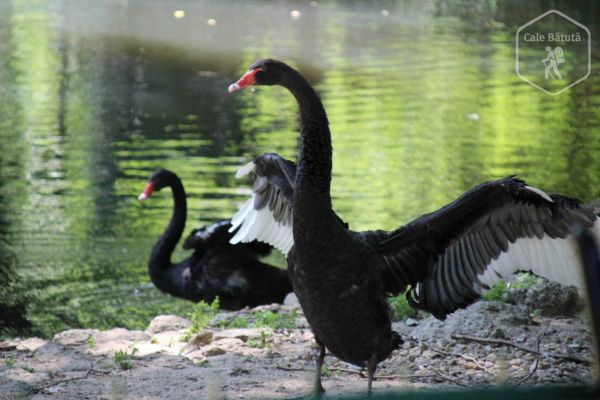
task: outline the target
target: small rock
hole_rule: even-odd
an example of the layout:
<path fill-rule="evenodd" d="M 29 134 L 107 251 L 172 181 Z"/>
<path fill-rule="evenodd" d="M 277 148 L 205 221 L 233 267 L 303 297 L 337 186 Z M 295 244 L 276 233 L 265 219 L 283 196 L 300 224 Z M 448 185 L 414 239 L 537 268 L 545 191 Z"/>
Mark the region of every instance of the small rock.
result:
<path fill-rule="evenodd" d="M 305 317 L 301 316 L 300 316 L 296 318 L 295 323 L 296 328 L 302 329 L 306 329 L 309 328 L 309 325 Z"/>
<path fill-rule="evenodd" d="M 416 326 L 418 325 L 418 321 L 412 318 L 408 318 L 403 322 L 408 326 Z"/>
<path fill-rule="evenodd" d="M 215 332 L 214 336 L 214 340 L 217 341 L 223 339 L 230 338 L 234 338 L 239 339 L 245 342 L 250 338 L 258 338 L 260 335 L 260 330 L 255 328 L 236 328 L 230 329 Z"/>
<path fill-rule="evenodd" d="M 148 334 L 142 331 L 130 330 L 122 328 L 115 328 L 105 331 L 100 331 L 93 336 L 97 344 L 108 342 L 121 341 L 135 342 L 142 341 L 148 341 L 152 338 Z"/>
<path fill-rule="evenodd" d="M 508 364 L 512 366 L 520 366 L 522 364 L 522 360 L 520 359 L 512 359 L 508 361 Z"/>
<path fill-rule="evenodd" d="M 66 346 L 78 345 L 82 345 L 86 344 L 89 338 L 100 332 L 99 330 L 91 329 L 71 329 L 56 334 L 53 338 L 53 340 Z"/>
<path fill-rule="evenodd" d="M 68 372 L 83 371 L 88 370 L 92 359 L 93 358 L 72 347 L 68 347 L 54 341 L 50 341 L 43 346 L 39 347 L 31 353 L 31 357 L 32 364 L 28 365 L 36 370 L 43 371 L 52 375 L 57 373 L 64 374 Z"/>
<path fill-rule="evenodd" d="M 189 341 L 189 345 L 199 347 L 201 347 L 208 344 L 212 342 L 214 336 L 212 331 L 204 330 L 197 334 Z"/>
<path fill-rule="evenodd" d="M 499 328 L 496 328 L 492 333 L 492 337 L 497 338 L 505 338 L 506 336 L 503 330 Z"/>
<path fill-rule="evenodd" d="M 230 374 L 231 376 L 235 376 L 246 375 L 250 374 L 250 371 L 247 369 L 240 367 L 236 367 Z"/>
<path fill-rule="evenodd" d="M 18 344 L 16 347 L 17 350 L 34 351 L 38 349 L 40 347 L 49 343 L 45 340 L 40 338 L 34 337 L 35 338 L 30 338 Z"/>
<path fill-rule="evenodd" d="M 17 367 L 4 370 L 0 376 L 0 386 L 2 389 L 0 396 L 3 399 L 12 399 L 27 398 L 26 394 L 34 387 L 42 385 L 48 381 L 49 375 L 45 373 L 33 373 Z"/>
<path fill-rule="evenodd" d="M 191 325 L 191 321 L 187 319 L 178 316 L 172 315 L 159 315 L 152 320 L 149 325 L 147 329 L 147 333 L 154 334 L 159 333 L 167 331 L 175 331 L 185 329 Z"/>
<path fill-rule="evenodd" d="M 472 370 L 479 369 L 479 368 L 475 363 L 469 361 L 465 362 L 464 365 L 463 365 L 465 369 Z"/>
<path fill-rule="evenodd" d="M 1 341 L 0 344 L 0 351 L 8 351 L 16 349 L 19 343 L 19 340 L 15 339 L 16 340 L 9 340 Z"/>
<path fill-rule="evenodd" d="M 298 300 L 297 297 L 294 292 L 290 292 L 285 298 L 284 301 L 284 305 L 289 307 L 300 308 L 300 305 Z"/>
<path fill-rule="evenodd" d="M 424 350 L 421 355 L 422 357 L 431 358 L 437 357 L 439 354 L 433 351 L 429 350 Z"/>
<path fill-rule="evenodd" d="M 514 304 L 523 304 L 531 310 L 540 310 L 541 315 L 547 316 L 568 315 L 573 315 L 581 309 L 581 303 L 577 289 L 572 286 L 566 286 L 553 282 L 543 282 L 527 288 L 521 289 L 512 289 L 507 292 L 507 302 Z"/>
<path fill-rule="evenodd" d="M 210 349 L 209 349 L 203 353 L 207 357 L 208 357 L 221 355 L 226 353 L 227 352 L 223 349 L 219 347 L 214 347 Z"/>
<path fill-rule="evenodd" d="M 276 303 L 265 305 L 260 305 L 255 307 L 251 309 L 252 312 L 271 311 L 275 312 L 280 310 L 279 309 L 281 308 L 281 304 Z"/>

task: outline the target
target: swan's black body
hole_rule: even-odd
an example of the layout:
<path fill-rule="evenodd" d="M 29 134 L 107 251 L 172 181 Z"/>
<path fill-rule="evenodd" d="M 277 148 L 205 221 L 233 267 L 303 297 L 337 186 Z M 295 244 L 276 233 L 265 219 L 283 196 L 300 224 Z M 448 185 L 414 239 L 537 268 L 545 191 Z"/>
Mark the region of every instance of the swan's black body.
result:
<path fill-rule="evenodd" d="M 270 247 L 264 244 L 255 242 L 246 244 L 234 245 L 230 244 L 231 235 L 228 231 L 231 225 L 229 221 L 221 221 L 209 226 L 193 231 L 184 243 L 184 248 L 195 250 L 192 255 L 178 263 L 171 263 L 171 255 L 184 230 L 187 210 L 185 191 L 179 178 L 173 172 L 166 170 L 158 170 L 150 176 L 148 186 L 142 199 L 148 196 L 155 190 L 159 190 L 164 187 L 171 187 L 174 201 L 173 213 L 168 227 L 153 247 L 149 261 L 148 269 L 151 280 L 158 289 L 166 293 L 195 302 L 203 300 L 210 303 L 218 296 L 221 308 L 229 310 L 236 310 L 247 306 L 252 307 L 263 304 L 282 303 L 285 297 L 292 289 L 287 271 L 259 262 L 258 257 L 269 253 Z"/>
<path fill-rule="evenodd" d="M 577 200 L 557 195 L 550 196 L 512 177 L 478 185 L 450 204 L 433 213 L 425 215 L 393 232 L 376 231 L 358 232 L 349 231 L 332 210 L 330 191 L 332 149 L 327 117 L 321 101 L 311 86 L 297 71 L 277 60 L 260 60 L 238 82 L 230 86 L 230 92 L 252 85 L 280 85 L 286 87 L 297 99 L 300 111 L 300 144 L 298 165 L 293 183 L 285 160 L 273 154 L 258 157 L 253 164 L 259 184 L 254 193 L 256 210 L 271 206 L 274 220 L 293 211 L 293 244 L 287 258 L 289 271 L 296 294 L 321 350 L 317 363 L 316 391 L 321 392 L 320 374 L 325 348 L 342 360 L 369 368 L 369 391 L 376 364 L 387 358 L 402 341 L 391 329 L 391 316 L 386 297 L 407 291 L 412 306 L 429 311 L 440 318 L 477 300 L 487 283 L 515 270 L 531 268 L 535 273 L 568 283 L 574 271 L 564 270 L 554 264 L 536 269 L 531 265 L 518 265 L 523 260 L 534 260 L 526 257 L 518 259 L 530 245 L 536 250 L 536 263 L 545 256 L 543 249 L 562 252 L 553 255 L 574 262 L 576 258 L 565 252 L 569 245 L 570 226 L 576 223 L 586 228 L 600 225 L 593 209 L 581 206 Z M 248 233 L 241 241 L 262 237 L 244 224 L 237 224 Z M 274 200 L 283 197 L 285 201 L 255 201 L 263 195 Z M 281 213 L 280 204 L 290 209 Z"/>
<path fill-rule="evenodd" d="M 288 268 L 295 291 L 318 344 L 325 347 L 338 358 L 359 366 L 368 366 L 372 374 L 377 363 L 385 359 L 400 343 L 398 335 L 393 334 L 391 328 L 391 316 L 381 275 L 377 269 L 371 267 L 377 264 L 377 256 L 373 248 L 355 237 L 338 219 L 332 209 L 330 189 L 332 162 L 332 148 L 327 116 L 318 95 L 303 77 L 296 71 L 282 66 L 282 77 L 280 85 L 286 87 L 297 99 L 300 110 L 300 137 L 299 156 L 293 195 L 294 225 L 293 229 L 294 245 L 288 257 Z"/>

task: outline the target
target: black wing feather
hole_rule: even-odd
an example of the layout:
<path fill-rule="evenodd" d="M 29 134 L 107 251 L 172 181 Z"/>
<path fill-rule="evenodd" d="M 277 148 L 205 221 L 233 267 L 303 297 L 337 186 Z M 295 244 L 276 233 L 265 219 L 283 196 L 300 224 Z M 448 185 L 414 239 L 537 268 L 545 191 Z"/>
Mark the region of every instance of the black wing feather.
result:
<path fill-rule="evenodd" d="M 380 267 L 385 287 L 389 294 L 400 294 L 399 289 L 411 288 L 406 295 L 412 305 L 431 312 L 438 318 L 444 318 L 447 314 L 476 300 L 485 284 L 479 281 L 478 276 L 484 273 L 491 262 L 509 249 L 509 245 L 520 238 L 543 238 L 547 236 L 554 238 L 564 238 L 570 234 L 570 226 L 576 223 L 584 227 L 591 227 L 597 218 L 592 208 L 583 207 L 578 200 L 558 195 L 547 197 L 539 191 L 530 188 L 522 181 L 513 177 L 503 179 L 482 184 L 471 189 L 455 201 L 433 213 L 427 214 L 393 232 L 388 233 L 380 231 L 366 233 L 365 241 L 376 242 L 375 248 L 383 260 Z"/>
<path fill-rule="evenodd" d="M 247 203 L 232 220 L 235 227 L 239 229 L 239 233 L 232 238 L 233 243 L 243 242 L 254 239 L 263 240 L 268 240 L 286 254 L 289 250 L 291 230 L 282 230 L 282 226 L 290 228 L 293 224 L 293 211 L 294 185 L 296 170 L 296 164 L 272 153 L 267 153 L 256 158 L 252 163 L 241 169 L 239 173 L 247 173 L 253 170 L 256 176 L 253 184 L 254 200 L 251 206 Z M 251 214 L 255 216 L 260 212 L 264 213 L 265 207 L 268 211 L 267 215 L 261 213 L 261 226 L 273 226 L 273 221 L 279 225 L 276 237 L 269 236 L 271 232 L 266 232 L 248 224 L 257 223 L 254 217 L 249 217 Z M 340 218 L 336 216 L 341 225 L 348 226 Z"/>

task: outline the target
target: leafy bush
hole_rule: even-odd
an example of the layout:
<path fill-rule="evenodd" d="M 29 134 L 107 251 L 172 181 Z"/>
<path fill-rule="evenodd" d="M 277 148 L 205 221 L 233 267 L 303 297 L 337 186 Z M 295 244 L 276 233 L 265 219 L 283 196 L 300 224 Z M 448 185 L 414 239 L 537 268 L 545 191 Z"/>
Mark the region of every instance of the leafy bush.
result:
<path fill-rule="evenodd" d="M 503 281 L 501 281 L 496 284 L 485 293 L 482 296 L 483 299 L 489 301 L 505 301 L 505 297 L 504 295 L 509 288 L 520 289 L 525 289 L 530 287 L 538 283 L 540 279 L 534 275 L 527 273 L 518 273 L 513 281 L 507 283 Z"/>
<path fill-rule="evenodd" d="M 129 352 L 120 350 L 115 353 L 113 357 L 113 360 L 117 366 L 124 370 L 132 369 L 132 365 L 131 361 L 133 357 L 133 356 L 137 351 L 138 349 L 134 347 L 130 354 Z"/>
<path fill-rule="evenodd" d="M 14 365 L 16 361 L 16 359 L 13 354 L 9 354 L 5 359 L 5 364 L 7 368 L 12 368 Z"/>
<path fill-rule="evenodd" d="M 486 292 L 482 295 L 482 298 L 487 301 L 502 301 L 503 299 L 503 294 L 506 292 L 507 288 L 505 281 L 501 281 L 497 283 Z"/>
<path fill-rule="evenodd" d="M 407 300 L 404 295 L 398 295 L 400 296 L 390 297 L 388 300 L 393 312 L 393 316 L 395 320 L 403 320 L 407 318 L 416 316 L 417 311 L 412 308 L 409 304 Z"/>
<path fill-rule="evenodd" d="M 184 335 L 179 339 L 182 341 L 187 341 L 195 334 L 199 332 L 207 326 L 208 326 L 219 310 L 220 306 L 218 296 L 210 305 L 203 301 L 198 302 L 189 316 L 192 323 Z"/>

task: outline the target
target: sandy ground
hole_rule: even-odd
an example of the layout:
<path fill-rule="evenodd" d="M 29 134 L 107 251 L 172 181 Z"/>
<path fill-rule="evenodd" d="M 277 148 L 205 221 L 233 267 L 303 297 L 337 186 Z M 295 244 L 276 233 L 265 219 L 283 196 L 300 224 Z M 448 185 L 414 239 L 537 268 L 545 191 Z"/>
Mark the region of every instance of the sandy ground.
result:
<path fill-rule="evenodd" d="M 248 317 L 265 310 L 281 313 L 297 312 L 296 329 L 246 328 L 232 329 L 206 328 L 187 342 L 179 341 L 191 322 L 176 316 L 157 316 L 145 331 L 132 331 L 120 328 L 104 331 L 86 329 L 62 331 L 49 341 L 37 338 L 7 340 L 0 344 L 0 399 L 279 399 L 305 395 L 310 392 L 314 375 L 314 354 L 313 337 L 300 310 L 293 303 L 287 306 L 274 305 L 236 313 L 218 314 L 219 320 L 231 319 L 237 315 Z M 428 317 L 396 322 L 393 327 L 406 339 L 404 345 L 379 366 L 373 392 L 429 388 L 436 390 L 502 383 L 510 385 L 528 385 L 590 382 L 592 378 L 590 329 L 581 316 L 553 317 L 534 316 L 524 307 L 498 302 L 479 302 L 467 309 L 456 312 L 444 322 Z M 327 355 L 323 385 L 327 391 L 325 398 L 365 393 L 367 380 L 359 369 Z M 458 334 L 503 341 L 535 350 L 539 342 L 542 356 L 529 353 L 506 344 L 478 343 L 453 337 Z M 122 365 L 115 361 L 115 353 L 120 350 L 128 353 Z"/>

